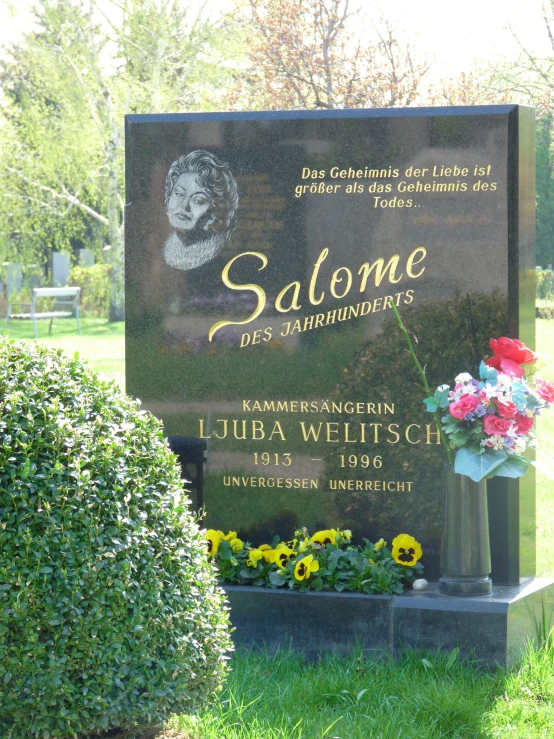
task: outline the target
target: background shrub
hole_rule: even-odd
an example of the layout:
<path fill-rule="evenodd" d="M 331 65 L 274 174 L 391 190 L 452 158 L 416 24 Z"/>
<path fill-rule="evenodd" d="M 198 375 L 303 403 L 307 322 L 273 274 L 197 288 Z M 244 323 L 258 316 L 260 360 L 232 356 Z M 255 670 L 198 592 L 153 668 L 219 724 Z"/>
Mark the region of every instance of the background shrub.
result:
<path fill-rule="evenodd" d="M 159 724 L 174 712 L 188 711 L 205 702 L 219 687 L 225 672 L 225 652 L 230 646 L 225 601 L 206 556 L 205 541 L 189 511 L 176 462 L 163 437 L 160 423 L 112 385 L 101 382 L 77 360 L 36 345 L 20 345 L 0 338 L 0 735 L 2 739 L 69 738 L 118 727 L 129 729 Z"/>
<path fill-rule="evenodd" d="M 81 287 L 79 302 L 81 316 L 86 317 L 108 317 L 110 297 L 110 274 L 112 267 L 108 264 L 97 263 L 92 266 L 75 266 L 71 269 L 68 280 L 68 285 Z"/>
<path fill-rule="evenodd" d="M 546 269 L 536 271 L 536 298 L 541 299 L 554 300 L 554 271 Z"/>

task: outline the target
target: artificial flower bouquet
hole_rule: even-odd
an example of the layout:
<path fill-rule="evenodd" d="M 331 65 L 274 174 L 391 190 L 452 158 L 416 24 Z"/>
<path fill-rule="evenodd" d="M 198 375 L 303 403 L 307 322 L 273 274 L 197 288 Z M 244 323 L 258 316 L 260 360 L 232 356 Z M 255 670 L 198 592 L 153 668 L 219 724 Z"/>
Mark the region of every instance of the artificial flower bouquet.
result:
<path fill-rule="evenodd" d="M 440 385 L 433 395 L 423 401 L 429 411 L 436 414 L 439 408 L 448 411 L 440 420 L 441 431 L 447 438 L 449 447 L 456 451 L 454 467 L 456 473 L 467 475 L 476 482 L 486 477 L 498 476 L 515 478 L 523 475 L 532 462 L 521 455 L 526 449 L 537 444 L 534 429 L 535 419 L 542 409 L 549 408 L 554 400 L 554 384 L 532 377 L 529 369 L 538 357 L 519 340 L 501 337 L 489 341 L 494 356 L 481 363 L 478 380 L 466 372 L 457 375 L 453 389 L 448 385 Z"/>
<path fill-rule="evenodd" d="M 404 592 L 404 585 L 413 582 L 414 575 L 421 575 L 423 568 L 419 561 L 422 555 L 421 545 L 409 534 L 401 534 L 394 539 L 390 550 L 383 538 L 373 544 L 364 538 L 365 546 L 355 546 L 351 544 L 351 531 L 332 529 L 319 531 L 311 536 L 304 527 L 295 532 L 293 540 L 282 543 L 277 535 L 271 543 L 254 547 L 238 538 L 235 531 L 225 532 L 209 529 L 206 533 L 209 555 L 217 566 L 220 583 L 246 584 L 276 588 L 285 585 L 301 592 L 327 590 L 341 591 L 345 590 L 373 594 L 398 594 Z"/>

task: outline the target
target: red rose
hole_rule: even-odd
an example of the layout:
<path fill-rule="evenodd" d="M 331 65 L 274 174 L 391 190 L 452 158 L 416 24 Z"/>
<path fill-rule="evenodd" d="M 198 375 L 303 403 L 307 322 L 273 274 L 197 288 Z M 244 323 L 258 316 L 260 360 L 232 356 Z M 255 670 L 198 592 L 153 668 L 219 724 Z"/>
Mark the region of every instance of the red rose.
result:
<path fill-rule="evenodd" d="M 534 418 L 526 415 L 521 415 L 516 420 L 516 429 L 519 434 L 527 435 L 533 426 L 534 424 Z"/>
<path fill-rule="evenodd" d="M 493 415 L 486 415 L 484 418 L 484 430 L 486 434 L 493 435 L 498 435 L 505 436 L 513 424 L 510 420 Z"/>
<path fill-rule="evenodd" d="M 519 364 L 531 363 L 537 361 L 537 356 L 520 341 L 516 339 L 510 339 L 506 337 L 501 337 L 497 340 L 490 338 L 490 346 L 495 355 L 501 357 L 511 360 Z"/>
<path fill-rule="evenodd" d="M 450 404 L 449 409 L 452 416 L 459 419 L 463 419 L 468 413 L 472 413 L 476 409 L 480 402 L 479 398 L 475 395 L 470 394 L 466 394 L 461 396 L 457 402 Z"/>
<path fill-rule="evenodd" d="M 509 401 L 503 404 L 497 401 L 498 413 L 501 417 L 512 420 L 515 419 L 518 413 L 518 409 L 513 402 Z"/>
<path fill-rule="evenodd" d="M 554 403 L 554 383 L 549 382 L 541 379 L 537 379 L 536 384 L 536 391 L 540 398 L 549 403 Z"/>

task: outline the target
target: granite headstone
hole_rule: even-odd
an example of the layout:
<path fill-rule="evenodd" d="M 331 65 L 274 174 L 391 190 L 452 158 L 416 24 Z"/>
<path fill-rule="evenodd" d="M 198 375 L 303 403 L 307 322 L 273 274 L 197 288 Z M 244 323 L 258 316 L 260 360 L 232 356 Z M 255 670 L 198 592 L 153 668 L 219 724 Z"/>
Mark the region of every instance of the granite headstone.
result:
<path fill-rule="evenodd" d="M 432 417 L 423 409 L 423 392 L 391 310 L 393 301 L 414 336 L 431 385 L 450 383 L 459 371 L 475 372 L 492 336 L 507 334 L 534 348 L 534 125 L 532 110 L 517 106 L 463 108 L 128 116 L 127 121 L 126 294 L 127 390 L 163 421 L 167 435 L 206 439 L 208 450 L 203 492 L 207 526 L 234 530 L 253 543 L 269 541 L 275 533 L 289 539 L 296 528 L 350 528 L 358 541 L 411 533 L 423 544 L 426 578 L 438 579 L 442 515 L 443 452 Z M 496 479 L 488 486 L 494 584 L 518 584 L 535 575 L 535 484 L 532 470 L 521 481 Z"/>
<path fill-rule="evenodd" d="M 71 263 L 70 254 L 59 252 L 52 252 L 52 281 L 54 287 L 62 287 L 66 286 L 70 271 Z"/>

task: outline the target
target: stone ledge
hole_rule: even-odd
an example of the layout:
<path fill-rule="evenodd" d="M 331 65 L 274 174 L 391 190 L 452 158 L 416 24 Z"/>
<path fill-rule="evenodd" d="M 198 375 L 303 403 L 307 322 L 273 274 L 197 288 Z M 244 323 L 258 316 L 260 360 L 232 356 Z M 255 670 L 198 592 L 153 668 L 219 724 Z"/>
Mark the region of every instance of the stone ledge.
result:
<path fill-rule="evenodd" d="M 300 593 L 288 590 L 255 588 L 250 586 L 225 586 L 231 609 L 231 621 L 235 629 L 233 636 L 234 642 L 245 646 L 292 649 L 313 657 L 326 650 L 345 655 L 358 645 L 366 654 L 376 651 L 399 657 L 405 648 L 432 650 L 439 648 L 448 651 L 459 646 L 463 656 L 472 655 L 490 665 L 510 665 L 530 641 L 536 640 L 545 614 L 549 625 L 554 621 L 554 579 L 536 579 L 521 586 L 494 586 L 490 596 L 464 598 L 443 596 L 438 593 L 438 583 L 431 583 L 429 589 L 423 592 L 409 591 L 401 596 L 370 595 L 351 593 L 322 592 Z"/>

